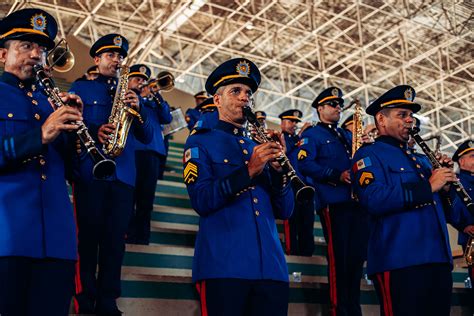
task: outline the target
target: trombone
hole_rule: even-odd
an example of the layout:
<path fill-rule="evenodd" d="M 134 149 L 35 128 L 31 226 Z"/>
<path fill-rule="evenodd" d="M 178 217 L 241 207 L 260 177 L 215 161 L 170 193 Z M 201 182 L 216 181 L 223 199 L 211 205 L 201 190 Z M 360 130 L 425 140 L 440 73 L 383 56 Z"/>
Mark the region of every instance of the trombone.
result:
<path fill-rule="evenodd" d="M 75 59 L 69 48 L 68 44 L 65 39 L 61 39 L 55 46 L 48 54 L 46 58 L 46 62 L 49 69 L 53 69 L 58 72 L 66 72 L 72 69 L 75 63 Z"/>

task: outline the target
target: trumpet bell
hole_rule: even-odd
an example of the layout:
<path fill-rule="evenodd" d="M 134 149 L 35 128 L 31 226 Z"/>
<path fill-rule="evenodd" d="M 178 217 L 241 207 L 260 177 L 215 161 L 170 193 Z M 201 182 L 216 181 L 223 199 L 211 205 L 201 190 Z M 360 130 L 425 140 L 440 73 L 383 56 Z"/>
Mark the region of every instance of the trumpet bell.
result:
<path fill-rule="evenodd" d="M 71 51 L 70 51 L 66 41 L 63 38 L 50 52 L 47 57 L 47 65 L 53 69 L 58 72 L 66 72 L 72 69 L 75 63 L 75 58 Z"/>
<path fill-rule="evenodd" d="M 162 91 L 166 92 L 171 91 L 174 87 L 175 83 L 174 82 L 174 75 L 169 72 L 165 71 L 158 73 L 157 80 L 157 84 L 159 88 L 160 91 Z"/>

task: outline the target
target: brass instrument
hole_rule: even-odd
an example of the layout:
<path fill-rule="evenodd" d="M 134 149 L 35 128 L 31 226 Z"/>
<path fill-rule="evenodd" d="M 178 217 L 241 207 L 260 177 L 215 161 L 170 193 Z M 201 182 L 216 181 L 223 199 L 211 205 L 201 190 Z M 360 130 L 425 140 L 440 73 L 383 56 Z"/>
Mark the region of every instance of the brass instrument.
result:
<path fill-rule="evenodd" d="M 125 96 L 128 90 L 128 81 L 129 69 L 127 66 L 119 67 L 119 80 L 112 107 L 111 114 L 109 117 L 108 123 L 113 124 L 115 127 L 114 133 L 110 135 L 106 142 L 103 146 L 103 150 L 105 154 L 111 157 L 115 157 L 119 156 L 125 147 L 129 131 L 134 119 L 137 118 L 141 124 L 143 121 L 141 115 L 135 110 L 128 106 L 125 102 Z"/>
<path fill-rule="evenodd" d="M 473 236 L 469 235 L 469 237 L 468 241 L 466 245 L 466 248 L 463 255 L 468 266 L 472 266 L 474 263 L 474 240 Z"/>
<path fill-rule="evenodd" d="M 158 73 L 157 80 L 157 85 L 160 91 L 168 92 L 174 89 L 175 83 L 174 81 L 175 79 L 172 73 L 165 71 Z"/>
<path fill-rule="evenodd" d="M 105 158 L 95 146 L 95 142 L 89 133 L 88 129 L 82 121 L 73 122 L 80 128 L 76 131 L 79 139 L 85 147 L 88 153 L 94 162 L 93 173 L 94 176 L 99 179 L 104 179 L 113 175 L 115 171 L 116 166 L 114 161 Z M 46 73 L 44 69 L 41 65 L 35 65 L 33 68 L 37 79 L 44 88 L 44 90 L 47 95 L 56 108 L 59 108 L 65 105 L 59 95 L 59 89 L 55 86 L 53 81 Z"/>
<path fill-rule="evenodd" d="M 55 46 L 47 55 L 46 60 L 48 67 L 53 69 L 58 72 L 66 72 L 72 69 L 75 63 L 75 57 L 71 52 L 67 43 L 65 39 L 61 39 Z"/>
<path fill-rule="evenodd" d="M 352 139 L 352 156 L 353 158 L 357 150 L 361 147 L 363 143 L 362 139 L 363 135 L 363 130 L 362 111 L 362 107 L 358 98 L 357 97 L 354 101 L 355 105 L 354 120 L 354 125 Z"/>
<path fill-rule="evenodd" d="M 315 191 L 311 186 L 308 186 L 299 178 L 285 153 L 282 153 L 281 156 L 276 158 L 276 160 L 282 168 L 285 175 L 289 178 L 297 200 L 303 202 L 308 202 L 313 200 Z M 274 140 L 268 137 L 266 131 L 262 126 L 249 106 L 245 106 L 243 109 L 244 116 L 245 116 L 249 124 L 254 127 L 256 135 L 253 139 L 259 143 L 273 142 Z"/>

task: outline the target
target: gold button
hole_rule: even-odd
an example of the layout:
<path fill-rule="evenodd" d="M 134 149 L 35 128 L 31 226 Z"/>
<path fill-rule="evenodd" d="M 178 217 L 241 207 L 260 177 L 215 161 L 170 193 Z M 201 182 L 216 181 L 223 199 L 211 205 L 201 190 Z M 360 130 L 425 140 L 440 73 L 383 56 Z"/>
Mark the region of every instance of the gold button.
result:
<path fill-rule="evenodd" d="M 40 159 L 39 161 L 40 165 L 44 166 L 46 162 L 44 159 Z"/>
<path fill-rule="evenodd" d="M 426 177 L 422 174 L 420 174 L 421 178 L 425 178 Z"/>
<path fill-rule="evenodd" d="M 38 105 L 38 101 L 34 100 L 32 100 L 32 102 L 34 105 Z"/>
<path fill-rule="evenodd" d="M 256 216 L 259 216 L 260 214 L 258 210 L 256 210 L 255 213 Z"/>
<path fill-rule="evenodd" d="M 417 169 L 418 168 L 420 168 L 422 167 L 418 164 L 416 164 Z"/>
<path fill-rule="evenodd" d="M 42 180 L 46 180 L 47 178 L 48 177 L 44 174 L 41 175 Z"/>
<path fill-rule="evenodd" d="M 33 95 L 31 91 L 28 91 L 27 94 L 28 97 L 32 97 Z"/>
<path fill-rule="evenodd" d="M 39 114 L 37 113 L 36 112 L 34 116 L 36 120 L 40 120 L 41 118 Z"/>
<path fill-rule="evenodd" d="M 245 148 L 243 151 L 244 154 L 248 154 L 248 152 Z"/>
<path fill-rule="evenodd" d="M 10 118 L 14 117 L 13 116 L 13 113 L 8 113 L 7 117 L 8 116 Z"/>
<path fill-rule="evenodd" d="M 224 159 L 224 163 L 228 163 L 228 160 L 226 159 Z"/>
<path fill-rule="evenodd" d="M 239 143 L 244 144 L 245 143 L 244 140 L 240 139 L 239 142 Z"/>
<path fill-rule="evenodd" d="M 258 203 L 258 199 L 257 198 L 253 198 L 253 201 L 255 204 Z"/>
<path fill-rule="evenodd" d="M 402 167 L 399 169 L 402 171 L 404 171 L 404 168 Z"/>
<path fill-rule="evenodd" d="M 414 157 L 411 158 L 413 159 L 411 160 L 416 161 L 416 158 Z"/>
<path fill-rule="evenodd" d="M 249 162 L 247 161 L 245 161 L 245 163 L 247 166 Z"/>

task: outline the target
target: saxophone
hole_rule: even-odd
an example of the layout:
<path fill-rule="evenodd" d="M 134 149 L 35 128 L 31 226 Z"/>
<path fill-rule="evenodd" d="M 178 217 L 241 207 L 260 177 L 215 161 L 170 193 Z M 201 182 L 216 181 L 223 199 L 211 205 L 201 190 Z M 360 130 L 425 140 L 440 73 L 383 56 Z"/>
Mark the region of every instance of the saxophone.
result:
<path fill-rule="evenodd" d="M 352 139 L 352 156 L 354 156 L 357 150 L 361 147 L 363 143 L 362 139 L 363 135 L 363 128 L 362 107 L 358 98 L 357 98 L 353 101 L 355 105 L 354 110 L 354 114 L 353 118 L 354 120 L 354 125 Z"/>
<path fill-rule="evenodd" d="M 134 119 L 137 118 L 141 124 L 143 120 L 140 114 L 135 110 L 125 104 L 125 96 L 128 90 L 128 82 L 129 68 L 125 66 L 120 68 L 119 80 L 112 107 L 111 113 L 107 123 L 114 124 L 115 128 L 114 133 L 110 135 L 103 147 L 103 152 L 110 157 L 115 157 L 119 156 L 125 147 L 129 131 Z"/>

